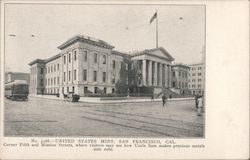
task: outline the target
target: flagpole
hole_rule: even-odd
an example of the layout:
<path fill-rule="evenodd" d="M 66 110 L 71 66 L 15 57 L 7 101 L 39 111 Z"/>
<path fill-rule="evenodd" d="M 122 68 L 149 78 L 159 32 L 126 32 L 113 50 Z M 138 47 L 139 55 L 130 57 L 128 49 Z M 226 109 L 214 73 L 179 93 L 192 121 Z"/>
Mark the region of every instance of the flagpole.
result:
<path fill-rule="evenodd" d="M 156 15 L 157 13 L 156 20 L 156 48 L 158 48 L 158 14 L 156 9 Z"/>

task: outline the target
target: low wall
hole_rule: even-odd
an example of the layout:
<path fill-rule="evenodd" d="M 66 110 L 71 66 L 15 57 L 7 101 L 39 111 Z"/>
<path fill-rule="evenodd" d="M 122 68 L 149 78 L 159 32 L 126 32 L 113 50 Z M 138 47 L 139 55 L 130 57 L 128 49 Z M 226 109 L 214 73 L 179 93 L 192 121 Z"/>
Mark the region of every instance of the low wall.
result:
<path fill-rule="evenodd" d="M 79 101 L 81 102 L 96 103 L 123 103 L 140 102 L 149 102 L 153 100 L 150 97 L 80 97 Z M 59 97 L 52 95 L 29 95 L 29 97 L 40 98 L 50 99 L 57 100 L 64 100 L 64 98 L 63 97 Z M 190 97 L 188 98 L 175 98 L 169 99 L 166 101 L 171 101 L 194 100 L 194 97 Z M 156 99 L 154 99 L 154 101 L 162 101 L 161 97 Z"/>

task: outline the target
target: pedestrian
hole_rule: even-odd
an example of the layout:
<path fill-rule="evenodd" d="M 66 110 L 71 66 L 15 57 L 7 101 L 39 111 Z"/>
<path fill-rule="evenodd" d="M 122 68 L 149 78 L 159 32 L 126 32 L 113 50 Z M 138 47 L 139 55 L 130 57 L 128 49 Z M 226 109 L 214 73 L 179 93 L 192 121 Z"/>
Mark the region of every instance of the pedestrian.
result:
<path fill-rule="evenodd" d="M 196 112 L 198 109 L 198 100 L 199 96 L 197 95 L 195 95 L 195 106 Z"/>
<path fill-rule="evenodd" d="M 166 98 L 165 93 L 162 97 L 163 107 L 164 107 L 166 102 Z"/>
<path fill-rule="evenodd" d="M 198 109 L 197 116 L 201 116 L 202 114 L 203 100 L 202 96 L 201 96 L 197 99 L 198 105 Z"/>
<path fill-rule="evenodd" d="M 152 101 L 154 101 L 154 95 L 152 93 L 151 100 Z"/>

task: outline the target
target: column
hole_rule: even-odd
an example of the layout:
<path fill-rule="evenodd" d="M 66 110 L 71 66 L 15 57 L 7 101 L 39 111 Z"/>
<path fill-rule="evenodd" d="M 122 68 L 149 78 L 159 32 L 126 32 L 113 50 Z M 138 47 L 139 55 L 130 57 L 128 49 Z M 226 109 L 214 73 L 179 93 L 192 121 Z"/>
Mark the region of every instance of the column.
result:
<path fill-rule="evenodd" d="M 165 68 L 165 78 L 164 79 L 165 83 L 165 87 L 168 87 L 168 76 L 169 78 L 168 71 L 168 65 L 164 64 Z"/>
<path fill-rule="evenodd" d="M 159 86 L 162 86 L 162 65 L 163 64 L 159 63 Z"/>
<path fill-rule="evenodd" d="M 143 81 L 143 85 L 146 86 L 146 60 L 145 59 L 141 60 L 143 61 L 142 68 L 142 73 Z"/>
<path fill-rule="evenodd" d="M 169 84 L 168 82 L 169 86 L 167 87 L 172 87 L 172 82 L 171 78 L 172 76 L 172 72 L 171 65 L 168 65 L 168 74 L 169 72 L 168 80 Z"/>
<path fill-rule="evenodd" d="M 157 69 L 157 62 L 154 62 L 154 84 L 152 85 L 157 86 L 157 79 L 158 81 L 157 76 L 158 78 Z"/>
<path fill-rule="evenodd" d="M 148 70 L 148 86 L 152 86 L 152 61 L 149 60 L 148 65 L 149 63 Z"/>

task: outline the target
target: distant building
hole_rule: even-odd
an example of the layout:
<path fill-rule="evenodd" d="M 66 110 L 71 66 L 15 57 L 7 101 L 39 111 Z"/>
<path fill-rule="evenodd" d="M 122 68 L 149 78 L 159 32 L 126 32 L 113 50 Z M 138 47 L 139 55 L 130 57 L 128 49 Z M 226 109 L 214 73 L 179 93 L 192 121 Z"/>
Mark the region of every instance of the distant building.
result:
<path fill-rule="evenodd" d="M 183 64 L 176 64 L 172 65 L 172 87 L 175 91 L 175 92 L 180 94 L 183 95 L 189 94 L 188 87 L 188 73 L 189 67 Z"/>
<path fill-rule="evenodd" d="M 204 66 L 203 63 L 197 63 L 199 64 L 195 64 L 187 65 L 191 68 L 189 68 L 188 79 L 188 86 L 190 93 L 191 94 L 195 95 L 200 94 L 204 95 L 204 86 L 205 88 L 204 83 L 205 85 L 204 80 L 205 82 L 204 78 L 205 74 L 204 70 Z"/>
<path fill-rule="evenodd" d="M 17 80 L 25 80 L 29 85 L 30 81 L 30 74 L 28 73 L 14 72 L 6 72 L 4 78 L 4 82 L 6 83 L 11 82 Z"/>
<path fill-rule="evenodd" d="M 90 37 L 78 35 L 73 37 L 58 47 L 60 49 L 60 53 L 48 59 L 37 59 L 29 63 L 31 72 L 30 87 L 30 94 L 66 94 L 70 92 L 73 92 L 82 96 L 89 94 L 96 94 L 117 93 L 121 92 L 117 88 L 118 84 L 125 87 L 120 89 L 126 89 L 126 94 L 130 89 L 130 93 L 136 92 L 135 88 L 138 86 L 138 79 L 137 75 L 140 74 L 142 78 L 140 86 L 149 87 L 153 88 L 153 93 L 156 94 L 162 92 L 162 88 L 170 88 L 172 84 L 171 74 L 173 57 L 162 47 L 142 51 L 131 54 L 122 53 L 114 50 L 113 46 L 104 41 Z"/>

